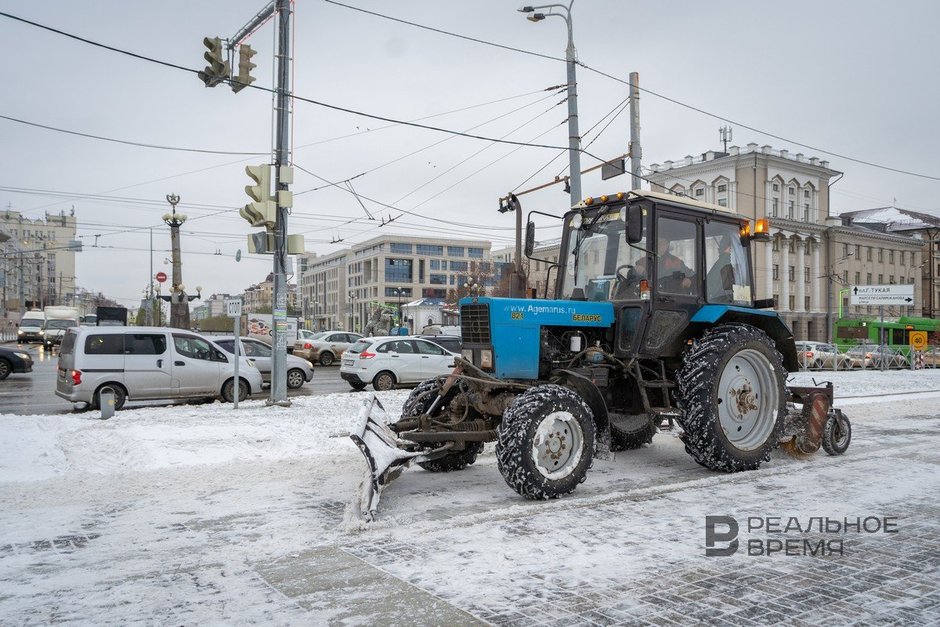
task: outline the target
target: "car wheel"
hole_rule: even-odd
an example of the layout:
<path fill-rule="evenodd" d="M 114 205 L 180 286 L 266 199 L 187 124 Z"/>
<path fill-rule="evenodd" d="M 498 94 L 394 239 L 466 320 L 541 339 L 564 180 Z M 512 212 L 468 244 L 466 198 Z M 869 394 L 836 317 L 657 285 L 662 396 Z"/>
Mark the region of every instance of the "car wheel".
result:
<path fill-rule="evenodd" d="M 5 359 L 0 358 L 0 380 L 7 378 L 11 372 L 12 368 L 10 362 Z"/>
<path fill-rule="evenodd" d="M 114 402 L 113 407 L 115 411 L 122 409 L 125 403 L 127 394 L 125 390 L 120 385 L 112 384 L 104 384 L 95 393 L 93 402 L 93 406 L 96 410 L 101 408 L 101 400 L 100 396 L 103 391 L 109 389 L 114 393 Z"/>
<path fill-rule="evenodd" d="M 329 352 L 324 352 L 319 355 L 319 364 L 325 367 L 330 366 L 334 362 L 335 358 L 333 354 Z"/>
<path fill-rule="evenodd" d="M 395 377 L 390 371 L 382 371 L 375 376 L 372 383 L 375 390 L 380 391 L 392 390 L 396 382 Z"/>
<path fill-rule="evenodd" d="M 235 388 L 234 379 L 229 379 L 223 386 L 221 392 L 222 400 L 227 403 L 233 402 L 235 397 Z M 242 379 L 239 379 L 239 392 L 238 401 L 243 401 L 248 397 L 249 387 L 246 381 Z"/>
<path fill-rule="evenodd" d="M 306 381 L 303 371 L 297 368 L 295 368 L 288 371 L 287 376 L 287 387 L 291 389 L 296 389 L 301 387 Z"/>

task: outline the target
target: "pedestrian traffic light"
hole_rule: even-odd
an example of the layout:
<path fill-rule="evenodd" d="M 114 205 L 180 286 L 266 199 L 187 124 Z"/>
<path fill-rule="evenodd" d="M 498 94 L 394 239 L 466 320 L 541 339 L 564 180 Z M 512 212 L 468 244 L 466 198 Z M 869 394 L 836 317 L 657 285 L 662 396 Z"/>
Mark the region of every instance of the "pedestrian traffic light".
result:
<path fill-rule="evenodd" d="M 257 53 L 248 45 L 241 45 L 239 48 L 239 55 L 238 74 L 231 84 L 232 91 L 236 93 L 256 80 L 255 78 L 250 75 L 251 70 L 256 67 L 256 64 L 252 63 L 251 58 Z"/>
<path fill-rule="evenodd" d="M 267 228 L 272 228 L 276 222 L 277 206 L 271 195 L 271 165 L 264 164 L 255 166 L 246 166 L 246 172 L 256 184 L 245 186 L 245 191 L 253 201 L 240 210 L 240 215 L 254 227 L 263 226 Z"/>
<path fill-rule="evenodd" d="M 213 87 L 223 82 L 229 78 L 230 74 L 230 63 L 224 58 L 224 51 L 221 39 L 217 37 L 213 38 L 206 37 L 203 41 L 208 51 L 204 53 L 204 57 L 209 64 L 203 70 L 198 73 L 199 78 L 203 81 L 206 87 Z"/>

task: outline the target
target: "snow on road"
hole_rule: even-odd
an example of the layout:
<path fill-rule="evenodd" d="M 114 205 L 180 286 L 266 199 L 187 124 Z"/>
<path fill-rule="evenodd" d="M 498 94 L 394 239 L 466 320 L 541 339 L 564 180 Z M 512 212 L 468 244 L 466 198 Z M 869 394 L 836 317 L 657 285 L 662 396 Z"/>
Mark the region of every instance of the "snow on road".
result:
<path fill-rule="evenodd" d="M 797 461 L 778 454 L 759 471 L 734 475 L 711 474 L 693 463 L 673 433 L 659 433 L 651 446 L 596 465 L 573 496 L 553 502 L 524 502 L 503 483 L 490 447 L 467 471 L 440 475 L 410 469 L 385 492 L 376 524 L 362 525 L 353 507 L 366 464 L 347 436 L 366 393 L 297 398 L 291 408 L 265 407 L 262 401 L 244 402 L 237 412 L 222 404 L 128 410 L 102 422 L 92 413 L 63 416 L 0 417 L 0 625 L 43 622 L 110 623 L 372 623 L 389 596 L 404 594 L 393 582 L 443 605 L 491 622 L 568 622 L 570 604 L 530 606 L 529 599 L 579 590 L 593 591 L 580 602 L 598 605 L 630 581 L 640 586 L 675 569 L 715 568 L 715 559 L 702 557 L 703 522 L 706 515 L 761 516 L 899 516 L 901 527 L 927 523 L 923 508 L 938 503 L 937 442 L 940 424 L 940 371 L 823 373 L 836 384 L 837 398 L 846 397 L 854 427 L 853 444 L 845 457 Z M 353 575 L 327 585 L 328 564 L 348 562 L 380 574 L 371 596 Z M 409 392 L 395 391 L 378 395 L 393 416 Z M 754 568 L 753 558 L 740 555 L 722 563 L 732 570 Z M 821 373 L 796 374 L 791 384 L 807 385 Z M 443 622 L 445 615 L 431 614 L 413 622 Z M 638 601 L 634 616 L 652 607 Z"/>

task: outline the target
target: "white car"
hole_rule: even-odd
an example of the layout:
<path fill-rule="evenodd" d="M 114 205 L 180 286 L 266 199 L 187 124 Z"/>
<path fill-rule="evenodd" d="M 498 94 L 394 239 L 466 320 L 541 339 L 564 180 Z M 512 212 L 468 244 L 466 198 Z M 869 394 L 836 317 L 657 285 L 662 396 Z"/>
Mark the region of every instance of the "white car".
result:
<path fill-rule="evenodd" d="M 252 359 L 260 372 L 265 384 L 271 384 L 273 363 L 271 346 L 259 340 L 248 337 L 241 337 L 240 355 Z M 286 355 L 287 369 L 287 387 L 291 389 L 300 388 L 304 383 L 312 380 L 314 371 L 309 362 L 298 357 Z M 234 336 L 222 336 L 220 337 L 212 337 L 213 342 L 230 354 L 234 354 Z"/>
<path fill-rule="evenodd" d="M 340 371 L 341 377 L 350 384 L 353 389 L 361 390 L 371 383 L 376 390 L 388 390 L 400 384 L 417 383 L 433 377 L 450 374 L 455 366 L 454 360 L 456 355 L 431 342 L 412 336 L 385 336 L 360 339 L 343 353 Z"/>

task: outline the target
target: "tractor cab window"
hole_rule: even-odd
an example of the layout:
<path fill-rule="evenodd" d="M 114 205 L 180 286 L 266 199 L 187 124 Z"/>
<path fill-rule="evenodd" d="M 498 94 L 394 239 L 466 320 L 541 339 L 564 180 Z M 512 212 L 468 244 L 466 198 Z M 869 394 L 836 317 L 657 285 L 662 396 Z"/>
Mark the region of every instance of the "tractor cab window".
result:
<path fill-rule="evenodd" d="M 633 269 L 645 254 L 642 249 L 646 247 L 646 237 L 633 247 L 627 244 L 624 233 L 625 227 L 623 207 L 619 206 L 612 210 L 605 206 L 593 211 L 588 211 L 570 218 L 567 224 L 567 254 L 564 259 L 561 298 L 568 299 L 581 292 L 587 300 L 596 301 L 618 300 L 630 298 L 639 298 L 638 283 L 634 281 L 632 290 L 627 288 L 628 278 L 632 280 Z"/>
<path fill-rule="evenodd" d="M 656 277 L 658 293 L 696 296 L 700 293 L 697 263 L 696 233 L 697 223 L 663 216 L 658 219 L 656 239 Z M 649 274 L 645 263 L 639 270 L 645 274 Z"/>
<path fill-rule="evenodd" d="M 742 244 L 739 233 L 739 225 L 713 221 L 705 224 L 705 254 L 707 271 L 706 278 L 707 301 L 714 303 L 748 305 L 752 304 L 752 297 L 746 250 Z"/>

